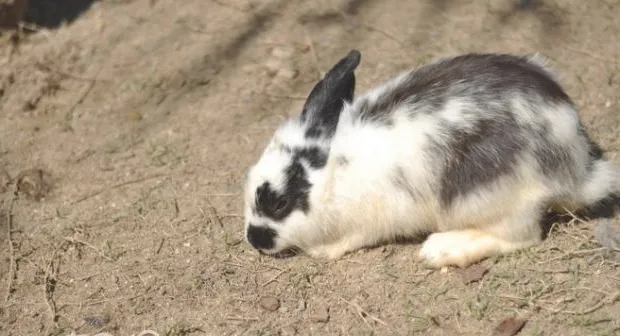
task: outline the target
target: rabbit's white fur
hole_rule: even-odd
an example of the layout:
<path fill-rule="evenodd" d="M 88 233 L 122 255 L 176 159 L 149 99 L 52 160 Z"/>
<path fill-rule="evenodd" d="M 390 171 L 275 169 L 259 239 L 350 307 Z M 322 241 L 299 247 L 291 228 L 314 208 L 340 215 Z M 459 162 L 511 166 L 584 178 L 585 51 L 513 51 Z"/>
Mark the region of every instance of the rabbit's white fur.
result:
<path fill-rule="evenodd" d="M 303 136 L 308 127 L 300 120 L 291 120 L 278 129 L 259 161 L 250 171 L 245 204 L 254 202 L 256 188 L 264 181 L 270 181 L 278 188 L 284 188 L 281 172 L 290 160 L 290 152 L 286 148 L 311 145 L 320 147 L 329 153 L 325 168 L 313 169 L 305 164 L 311 186 L 309 195 L 310 211 L 306 214 L 298 211 L 291 213 L 277 229 L 278 246 L 294 246 L 312 256 L 333 259 L 356 249 L 422 233 L 432 233 L 423 244 L 418 256 L 432 266 L 467 265 L 495 253 L 505 253 L 533 245 L 541 241 L 540 215 L 549 206 L 559 209 L 576 210 L 594 203 L 619 190 L 617 170 L 611 163 L 602 159 L 590 160 L 588 139 L 579 134 L 580 120 L 571 102 L 539 100 L 535 108 L 517 92 L 508 102 L 514 112 L 519 127 L 535 126 L 546 120 L 549 126 L 547 139 L 529 139 L 532 147 L 539 141 L 551 141 L 568 149 L 567 169 L 547 174 L 537 168 L 539 164 L 530 150 L 525 150 L 517 156 L 513 171 L 454 199 L 448 207 L 438 197 L 444 161 L 430 146 L 449 146 L 454 136 L 445 130 L 455 129 L 468 130 L 482 118 L 495 118 L 494 114 L 476 108 L 476 102 L 464 96 L 449 99 L 445 105 L 431 113 L 418 113 L 412 118 L 412 111 L 423 111 L 432 108 L 424 102 L 398 104 L 390 113 L 392 124 L 390 128 L 360 121 L 359 112 L 363 104 L 373 105 L 382 97 L 404 84 L 411 72 L 407 71 L 393 80 L 367 92 L 344 104 L 333 139 L 309 139 Z M 257 219 L 250 206 L 246 206 L 246 225 Z"/>
<path fill-rule="evenodd" d="M 301 247 L 311 247 L 308 252 L 315 256 L 336 258 L 349 251 L 401 236 L 408 236 L 422 232 L 445 232 L 432 234 L 421 248 L 421 256 L 437 267 L 452 263 L 464 265 L 492 252 L 507 252 L 540 242 L 539 214 L 545 199 L 553 199 L 556 207 L 574 210 L 598 201 L 617 189 L 617 172 L 609 162 L 597 160 L 592 174 L 587 178 L 586 166 L 579 167 L 584 184 L 579 185 L 573 180 L 554 181 L 549 179 L 533 168 L 537 166 L 531 157 L 521 157 L 518 171 L 455 201 L 450 209 L 443 209 L 435 195 L 439 176 L 430 161 L 425 165 L 424 143 L 430 138 L 441 142 L 443 135 L 437 127 L 435 117 L 408 120 L 406 115 L 399 117 L 393 129 L 383 130 L 372 127 L 356 127 L 348 112 L 355 105 L 344 108 L 325 170 L 315 177 L 311 201 L 315 206 L 309 232 L 297 230 L 298 237 L 290 239 Z M 552 122 L 551 132 L 558 142 L 573 146 L 572 155 L 583 157 L 578 162 L 587 162 L 588 143 L 575 143 L 578 119 L 572 107 L 565 104 L 546 108 L 547 117 L 561 122 Z M 418 181 L 409 187 L 423 202 L 413 200 L 405 190 L 394 190 L 391 178 L 394 167 L 403 167 L 407 181 Z M 441 113 L 452 122 L 466 127 L 468 121 L 460 112 L 467 101 L 450 102 Z M 347 157 L 348 165 L 339 165 L 336 159 L 341 156 Z M 403 142 L 416 144 L 416 146 L 401 146 Z M 570 118 L 554 118 L 559 113 Z M 523 111 L 522 116 L 526 117 L 531 112 Z M 317 242 L 328 243 L 316 246 Z M 513 104 L 520 104 L 517 98 Z"/>

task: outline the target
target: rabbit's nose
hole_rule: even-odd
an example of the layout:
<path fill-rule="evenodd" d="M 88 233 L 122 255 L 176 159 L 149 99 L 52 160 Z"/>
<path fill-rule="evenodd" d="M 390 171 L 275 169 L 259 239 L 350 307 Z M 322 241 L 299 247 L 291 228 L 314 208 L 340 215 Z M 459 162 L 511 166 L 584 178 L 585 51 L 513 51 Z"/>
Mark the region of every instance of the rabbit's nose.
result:
<path fill-rule="evenodd" d="M 275 238 L 278 236 L 276 231 L 271 228 L 263 226 L 258 226 L 250 224 L 247 231 L 247 237 L 248 241 L 254 248 L 267 250 L 271 249 L 275 247 Z"/>

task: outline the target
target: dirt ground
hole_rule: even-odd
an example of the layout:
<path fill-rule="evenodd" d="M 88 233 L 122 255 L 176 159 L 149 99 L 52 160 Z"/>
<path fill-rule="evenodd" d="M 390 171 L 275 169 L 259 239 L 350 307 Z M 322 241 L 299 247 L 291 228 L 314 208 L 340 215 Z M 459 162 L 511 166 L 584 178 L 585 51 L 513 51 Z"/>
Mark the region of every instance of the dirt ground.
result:
<path fill-rule="evenodd" d="M 0 47 L 0 198 L 4 199 L 0 216 L 0 335 L 94 335 L 102 331 L 115 335 L 137 335 L 147 328 L 160 335 L 510 335 L 525 321 L 519 335 L 620 335 L 620 263 L 603 252 L 593 237 L 594 221 L 574 221 L 557 227 L 543 244 L 522 252 L 486 260 L 469 272 L 429 270 L 415 261 L 419 244 L 389 245 L 357 252 L 330 263 L 299 256 L 283 260 L 260 256 L 243 241 L 241 185 L 246 168 L 256 160 L 275 128 L 286 116 L 299 113 L 304 98 L 319 76 L 353 47 L 363 55 L 357 77 L 360 92 L 406 69 L 436 58 L 471 51 L 542 53 L 559 73 L 563 85 L 581 109 L 584 122 L 611 159 L 618 163 L 620 112 L 620 3 L 616 0 L 535 0 L 528 9 L 516 9 L 517 0 L 418 0 L 320 0 L 146 0 L 68 1 L 81 7 L 62 20 L 62 1 L 31 0 L 30 21 L 21 37 L 3 32 Z"/>

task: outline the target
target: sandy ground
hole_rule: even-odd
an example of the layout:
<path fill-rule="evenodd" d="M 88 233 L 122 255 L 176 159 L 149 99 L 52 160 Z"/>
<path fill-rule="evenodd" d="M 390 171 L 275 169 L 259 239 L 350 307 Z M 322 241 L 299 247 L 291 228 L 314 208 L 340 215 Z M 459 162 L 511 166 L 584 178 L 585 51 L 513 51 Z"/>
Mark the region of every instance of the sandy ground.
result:
<path fill-rule="evenodd" d="M 302 256 L 283 260 L 261 257 L 242 241 L 241 182 L 247 167 L 256 160 L 273 131 L 286 116 L 299 113 L 304 97 L 321 74 L 353 47 L 363 52 L 357 82 L 360 92 L 405 69 L 436 58 L 471 51 L 542 53 L 561 76 L 562 84 L 580 107 L 584 122 L 612 159 L 619 163 L 620 86 L 619 1 L 538 0 L 527 10 L 516 10 L 517 1 L 291 0 L 184 0 L 117 0 L 95 2 L 31 0 L 28 30 L 20 37 L 4 32 L 0 46 L 0 193 L 3 203 L 0 219 L 0 335 L 92 335 L 104 331 L 115 335 L 134 335 L 147 328 L 163 335 L 487 335 L 512 335 L 510 328 L 525 322 L 519 335 L 620 335 L 620 263 L 607 258 L 593 239 L 594 222 L 573 221 L 558 227 L 542 245 L 525 251 L 484 261 L 481 280 L 468 282 L 459 270 L 430 271 L 415 261 L 418 245 L 388 245 L 355 253 L 333 262 L 321 262 Z M 75 10 L 63 19 L 62 12 L 78 3 L 83 13 Z M 495 330 L 505 320 L 503 333 Z"/>

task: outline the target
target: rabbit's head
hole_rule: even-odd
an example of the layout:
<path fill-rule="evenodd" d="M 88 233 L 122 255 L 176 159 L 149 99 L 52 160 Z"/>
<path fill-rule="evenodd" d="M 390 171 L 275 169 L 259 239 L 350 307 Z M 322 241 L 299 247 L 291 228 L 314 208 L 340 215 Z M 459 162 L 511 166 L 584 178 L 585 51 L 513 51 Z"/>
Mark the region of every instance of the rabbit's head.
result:
<path fill-rule="evenodd" d="M 355 81 L 354 71 L 360 61 L 360 52 L 353 50 L 329 70 L 322 80 L 318 82 L 310 93 L 299 117 L 289 120 L 277 130 L 256 164 L 249 169 L 245 187 L 245 238 L 254 248 L 265 254 L 276 255 L 293 250 L 303 245 L 304 236 L 312 230 L 312 218 L 315 206 L 311 200 L 311 194 L 317 192 L 316 188 L 320 188 L 319 180 L 328 159 L 331 140 L 335 132 L 342 109 L 353 100 Z"/>

